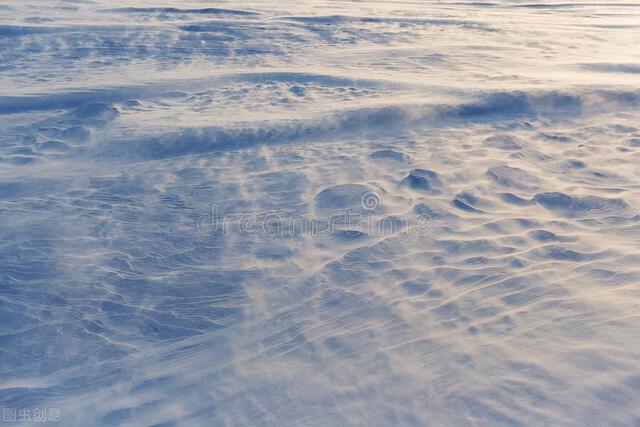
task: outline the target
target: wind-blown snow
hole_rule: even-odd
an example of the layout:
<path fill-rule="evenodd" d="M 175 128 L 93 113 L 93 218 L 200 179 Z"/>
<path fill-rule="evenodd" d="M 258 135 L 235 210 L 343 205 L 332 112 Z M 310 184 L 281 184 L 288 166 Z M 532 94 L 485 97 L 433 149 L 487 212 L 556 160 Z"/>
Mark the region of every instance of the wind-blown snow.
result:
<path fill-rule="evenodd" d="M 637 2 L 421 1 L 127 1 L 6 1 L 0 4 L 0 398 L 3 421 L 71 426 L 353 425 L 512 426 L 640 426 L 640 49 L 640 6 Z"/>

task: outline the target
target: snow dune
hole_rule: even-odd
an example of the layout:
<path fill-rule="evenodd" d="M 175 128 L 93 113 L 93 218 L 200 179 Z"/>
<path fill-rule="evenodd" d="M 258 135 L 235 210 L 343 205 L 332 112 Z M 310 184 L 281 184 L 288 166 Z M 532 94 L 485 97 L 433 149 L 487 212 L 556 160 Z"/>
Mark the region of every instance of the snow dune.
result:
<path fill-rule="evenodd" d="M 9 1 L 0 5 L 0 405 L 21 415 L 24 424 L 76 426 L 349 425 L 518 426 L 629 426 L 640 424 L 640 51 L 640 6 L 635 2 L 302 1 L 298 2 L 136 0 L 127 2 Z M 41 422 L 33 417 L 42 408 L 57 416 Z"/>

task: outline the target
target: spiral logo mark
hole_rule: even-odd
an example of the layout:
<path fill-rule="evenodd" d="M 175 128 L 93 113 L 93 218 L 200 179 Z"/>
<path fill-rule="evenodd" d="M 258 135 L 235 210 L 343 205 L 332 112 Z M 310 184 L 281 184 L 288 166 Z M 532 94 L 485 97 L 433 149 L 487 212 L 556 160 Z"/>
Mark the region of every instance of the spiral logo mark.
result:
<path fill-rule="evenodd" d="M 362 207 L 366 210 L 372 211 L 377 209 L 382 205 L 381 200 L 379 196 L 376 192 L 372 191 L 368 191 L 362 195 L 361 202 Z"/>

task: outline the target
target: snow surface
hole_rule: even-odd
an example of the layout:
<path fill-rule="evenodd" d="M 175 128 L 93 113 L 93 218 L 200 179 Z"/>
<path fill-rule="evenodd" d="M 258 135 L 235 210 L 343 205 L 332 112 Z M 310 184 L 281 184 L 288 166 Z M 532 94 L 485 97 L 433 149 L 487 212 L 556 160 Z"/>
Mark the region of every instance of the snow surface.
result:
<path fill-rule="evenodd" d="M 164 1 L 37 1 L 5 0 L 0 7 L 0 408 L 17 411 L 24 425 L 105 426 L 121 425 L 420 426 L 627 426 L 640 425 L 640 6 L 634 1 L 544 3 L 525 1 Z M 59 410 L 60 419 L 36 420 L 35 409 Z"/>

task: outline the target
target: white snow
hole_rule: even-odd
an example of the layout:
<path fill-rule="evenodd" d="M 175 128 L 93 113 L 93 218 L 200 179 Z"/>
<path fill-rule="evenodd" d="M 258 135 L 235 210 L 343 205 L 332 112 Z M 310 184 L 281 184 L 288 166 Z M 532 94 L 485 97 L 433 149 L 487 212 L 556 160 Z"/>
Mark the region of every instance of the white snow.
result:
<path fill-rule="evenodd" d="M 0 406 L 4 422 L 74 426 L 130 425 L 405 426 L 627 426 L 640 425 L 640 47 L 640 6 L 637 2 L 423 1 L 333 1 L 7 0 L 0 4 Z"/>

